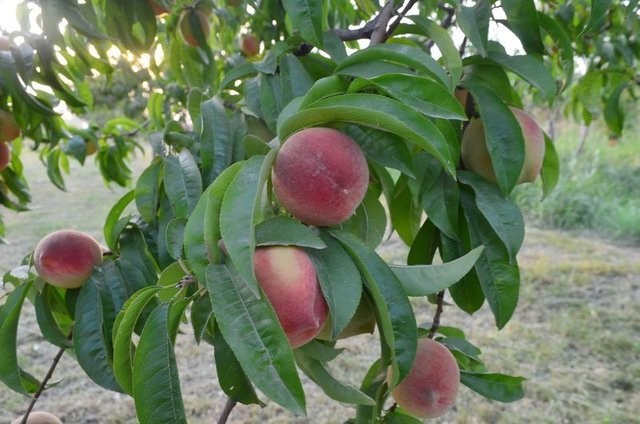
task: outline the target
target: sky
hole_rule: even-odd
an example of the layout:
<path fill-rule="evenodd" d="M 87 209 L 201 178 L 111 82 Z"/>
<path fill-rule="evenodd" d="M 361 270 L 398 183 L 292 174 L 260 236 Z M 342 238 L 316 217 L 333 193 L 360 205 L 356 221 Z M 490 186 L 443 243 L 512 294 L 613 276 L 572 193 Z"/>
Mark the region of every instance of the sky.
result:
<path fill-rule="evenodd" d="M 15 10 L 19 0 L 0 0 L 0 9 L 3 13 L 0 13 L 0 28 L 7 31 L 14 31 L 19 29 L 18 25 L 15 18 Z"/>

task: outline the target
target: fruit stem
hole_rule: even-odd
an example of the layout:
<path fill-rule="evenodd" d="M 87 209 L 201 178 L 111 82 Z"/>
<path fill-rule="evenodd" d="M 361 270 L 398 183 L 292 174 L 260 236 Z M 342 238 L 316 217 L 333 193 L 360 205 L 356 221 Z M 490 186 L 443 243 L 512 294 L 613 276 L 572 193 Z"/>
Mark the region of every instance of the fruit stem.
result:
<path fill-rule="evenodd" d="M 428 338 L 433 339 L 440 325 L 440 318 L 443 311 L 444 300 L 444 296 L 445 292 L 441 290 L 437 295 L 437 304 L 435 313 L 433 318 L 432 325 L 429 331 Z"/>
<path fill-rule="evenodd" d="M 37 391 L 33 396 L 31 401 L 21 421 L 21 424 L 26 424 L 29 416 L 33 409 L 35 404 L 46 387 L 46 385 L 51 378 L 60 360 L 66 349 L 66 347 L 61 347 L 58 352 L 53 359 L 52 363 L 47 373 L 41 383 Z M 66 338 L 71 339 L 72 333 Z"/>
<path fill-rule="evenodd" d="M 224 408 L 220 417 L 217 422 L 217 424 L 224 424 L 226 423 L 228 419 L 230 414 L 237 403 L 236 401 L 229 397 L 228 397 Z"/>

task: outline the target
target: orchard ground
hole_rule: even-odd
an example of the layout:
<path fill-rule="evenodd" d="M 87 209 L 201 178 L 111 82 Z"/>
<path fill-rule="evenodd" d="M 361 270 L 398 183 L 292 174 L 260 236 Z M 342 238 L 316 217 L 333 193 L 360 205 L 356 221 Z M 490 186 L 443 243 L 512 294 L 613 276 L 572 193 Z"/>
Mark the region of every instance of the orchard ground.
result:
<path fill-rule="evenodd" d="M 640 385 L 640 248 L 610 243 L 588 235 L 528 228 L 525 244 L 519 255 L 523 277 L 520 302 L 514 318 L 503 331 L 497 332 L 487 306 L 471 318 L 454 309 L 444 309 L 443 324 L 460 326 L 474 344 L 484 347 L 483 356 L 490 371 L 527 377 L 525 398 L 513 404 L 492 403 L 461 386 L 455 410 L 436 422 L 480 423 L 639 423 Z M 25 149 L 25 164 L 34 199 L 32 212 L 16 214 L 3 210 L 11 244 L 0 246 L 0 272 L 4 273 L 17 264 L 42 236 L 56 229 L 71 227 L 83 230 L 102 240 L 102 225 L 110 206 L 127 190 L 105 187 L 97 171 L 90 163 L 84 168 L 72 165 L 72 176 L 67 179 L 68 194 L 53 188 L 36 156 Z M 133 402 L 130 398 L 100 388 L 91 382 L 69 356 L 65 355 L 53 376 L 60 384 L 43 394 L 35 409 L 51 410 L 66 423 L 132 423 L 136 420 Z M 197 346 L 189 333 L 190 327 L 184 324 L 178 338 L 177 355 L 187 415 L 192 424 L 216 422 L 226 400 L 217 384 L 212 348 L 207 343 Z M 352 409 L 332 402 L 312 384 L 306 384 L 308 418 L 295 417 L 271 403 L 266 408 L 239 405 L 232 413 L 230 423 L 339 423 L 354 415 Z M 22 315 L 19 333 L 21 366 L 40 377 L 45 374 L 57 349 L 39 337 L 32 306 L 26 305 L 28 312 Z M 379 350 L 374 337 L 358 336 L 338 343 L 347 350 L 330 366 L 335 376 L 357 385 L 370 363 L 378 356 Z M 30 400 L 0 385 L 0 422 L 7 422 L 24 411 Z M 392 238 L 380 251 L 386 259 L 400 263 L 406 250 Z M 422 301 L 414 303 L 419 322 L 430 322 L 434 307 Z M 141 157 L 133 164 L 139 172 L 150 158 Z"/>

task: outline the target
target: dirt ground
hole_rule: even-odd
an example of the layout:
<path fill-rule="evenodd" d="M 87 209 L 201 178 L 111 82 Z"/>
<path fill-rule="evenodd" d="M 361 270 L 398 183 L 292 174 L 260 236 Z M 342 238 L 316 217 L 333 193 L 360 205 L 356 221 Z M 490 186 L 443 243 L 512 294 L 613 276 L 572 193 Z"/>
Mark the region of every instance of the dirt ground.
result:
<path fill-rule="evenodd" d="M 442 323 L 463 328 L 469 339 L 481 348 L 489 370 L 525 376 L 526 398 L 510 405 L 486 400 L 462 386 L 456 408 L 436 423 L 639 423 L 640 383 L 640 249 L 612 244 L 588 237 L 529 228 L 524 246 L 519 256 L 523 277 L 520 303 L 514 318 L 504 330 L 497 332 L 487 306 L 471 317 L 452 308 L 445 309 Z M 133 401 L 126 396 L 104 390 L 91 383 L 70 356 L 66 353 L 53 377 L 61 383 L 44 393 L 36 407 L 56 413 L 66 423 L 136 423 Z M 183 325 L 184 334 L 178 337 L 177 354 L 185 406 L 190 423 L 214 423 L 222 410 L 226 399 L 217 386 L 212 348 L 205 344 L 197 346 L 189 333 L 189 326 Z M 271 403 L 267 407 L 239 406 L 231 413 L 230 423 L 341 423 L 354 415 L 354 409 L 331 401 L 312 384 L 304 380 L 308 413 L 306 417 L 296 417 Z M 356 385 L 379 352 L 375 336 L 359 336 L 339 343 L 346 350 L 332 365 L 333 373 L 343 380 Z M 19 335 L 21 364 L 39 377 L 44 374 L 57 350 L 39 338 L 32 308 L 28 307 L 22 317 Z M 26 408 L 29 399 L 0 386 L 0 423 L 8 422 Z M 414 302 L 418 322 L 429 322 L 434 309 L 425 302 Z M 399 261 L 404 251 L 398 244 L 389 243 L 381 253 L 385 258 Z"/>

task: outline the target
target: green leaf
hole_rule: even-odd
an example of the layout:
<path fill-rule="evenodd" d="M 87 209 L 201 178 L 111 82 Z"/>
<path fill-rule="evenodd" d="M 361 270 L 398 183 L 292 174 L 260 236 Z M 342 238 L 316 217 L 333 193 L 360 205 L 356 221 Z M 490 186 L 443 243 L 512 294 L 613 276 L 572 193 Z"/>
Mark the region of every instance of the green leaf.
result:
<path fill-rule="evenodd" d="M 171 334 L 171 311 L 176 305 L 165 303 L 154 309 L 143 328 L 134 358 L 133 377 L 133 395 L 138 419 L 141 424 L 165 423 L 187 423 L 183 403 L 174 349 Z"/>
<path fill-rule="evenodd" d="M 423 421 L 408 414 L 402 413 L 401 407 L 399 410 L 395 410 L 390 412 L 384 415 L 384 424 L 421 424 Z"/>
<path fill-rule="evenodd" d="M 362 285 L 360 273 L 350 257 L 337 241 L 325 235 L 323 239 L 327 248 L 320 250 L 307 250 L 316 270 L 323 294 L 327 302 L 331 318 L 331 339 L 336 338 L 347 326 L 358 308 L 362 292 Z"/>
<path fill-rule="evenodd" d="M 434 42 L 442 54 L 442 58 L 451 76 L 451 86 L 455 87 L 458 83 L 462 75 L 463 70 L 462 61 L 458 50 L 447 31 L 435 22 L 421 16 L 407 16 L 424 34 Z"/>
<path fill-rule="evenodd" d="M 153 224 L 156 219 L 161 183 L 163 179 L 163 161 L 161 157 L 156 156 L 151 163 L 141 174 L 136 183 L 135 190 L 135 201 L 137 209 L 144 220 L 149 223 Z"/>
<path fill-rule="evenodd" d="M 359 50 L 340 62 L 340 63 L 334 71 L 339 74 L 343 73 L 350 74 L 347 70 L 354 65 L 365 64 L 372 67 L 372 61 L 382 61 L 408 68 L 408 70 L 415 70 L 440 82 L 445 87 L 452 88 L 451 78 L 437 61 L 423 50 L 418 47 L 405 44 L 381 44 Z M 389 73 L 381 70 L 380 76 L 383 73 Z M 408 72 L 397 72 L 404 74 Z"/>
<path fill-rule="evenodd" d="M 592 31 L 600 29 L 603 23 L 606 19 L 608 15 L 608 10 L 612 4 L 612 0 L 591 0 L 591 4 L 589 20 L 585 27 L 577 37 L 582 37 Z"/>
<path fill-rule="evenodd" d="M 484 0 L 476 3 L 476 5 L 471 7 L 459 6 L 456 10 L 456 19 L 460 28 L 473 45 L 482 56 L 487 56 L 487 51 L 489 20 L 491 15 L 490 2 Z"/>
<path fill-rule="evenodd" d="M 247 375 L 256 386 L 267 396 L 282 406 L 297 414 L 303 414 L 305 410 L 304 393 L 295 366 L 293 354 L 285 335 L 271 306 L 264 296 L 257 298 L 250 287 L 237 275 L 232 275 L 229 269 L 222 265 L 210 265 L 207 270 L 206 284 L 219 329 Z"/>
<path fill-rule="evenodd" d="M 349 86 L 349 92 L 359 92 L 373 86 L 406 105 L 427 116 L 449 119 L 466 120 L 466 116 L 460 104 L 451 91 L 432 79 L 418 76 L 403 74 L 386 74 L 367 79 L 357 79 Z"/>
<path fill-rule="evenodd" d="M 220 227 L 219 222 L 221 205 L 227 188 L 242 166 L 242 162 L 238 162 L 225 169 L 208 187 L 202 195 L 187 222 L 184 233 L 184 251 L 191 268 L 199 281 L 205 281 L 206 269 L 209 263 L 215 263 L 219 261 L 219 250 L 218 242 L 220 238 Z"/>
<path fill-rule="evenodd" d="M 481 177 L 471 172 L 465 171 L 458 172 L 459 181 L 473 189 L 475 196 L 475 201 L 478 209 L 484 217 L 495 233 L 500 239 L 509 253 L 510 259 L 515 260 L 517 254 L 524 240 L 524 219 L 519 207 L 510 199 L 503 197 L 495 185 L 487 182 Z"/>
<path fill-rule="evenodd" d="M 557 93 L 557 85 L 548 67 L 542 61 L 531 55 L 518 55 L 510 56 L 502 52 L 496 51 L 491 51 L 488 56 L 497 63 L 507 69 L 519 76 L 541 92 L 550 103 L 553 101 Z"/>
<path fill-rule="evenodd" d="M 408 185 L 408 177 L 402 174 L 398 179 L 394 188 L 388 207 L 393 227 L 403 242 L 410 246 L 419 230 L 422 217 L 422 209 L 414 202 L 414 198 Z"/>
<path fill-rule="evenodd" d="M 318 80 L 312 85 L 302 99 L 299 105 L 300 108 L 304 108 L 318 100 L 340 94 L 344 94 L 348 88 L 348 84 L 343 77 L 337 75 L 333 75 Z"/>
<path fill-rule="evenodd" d="M 511 111 L 495 93 L 479 79 L 475 77 L 471 77 L 464 80 L 464 85 L 468 88 L 476 102 L 482 121 L 487 146 L 499 187 L 505 195 L 511 192 L 520 176 L 524 161 L 524 141 L 521 127 Z"/>
<path fill-rule="evenodd" d="M 439 235 L 440 233 L 429 217 L 426 219 L 416 235 L 407 256 L 407 265 L 432 264 L 435 253 L 438 248 Z"/>
<path fill-rule="evenodd" d="M 498 329 L 502 328 L 507 324 L 514 312 L 518 302 L 520 279 L 518 264 L 515 259 L 510 259 L 509 253 L 501 240 L 495 233 L 475 204 L 472 194 L 463 189 L 461 193 L 461 202 L 468 225 L 471 240 L 473 246 L 485 245 L 485 249 L 475 265 L 482 290 L 493 312 Z"/>
<path fill-rule="evenodd" d="M 322 47 L 323 33 L 323 2 L 319 0 L 283 0 L 282 3 L 288 17 L 291 19 L 292 27 L 299 31 L 303 39 L 313 45 L 318 47 Z"/>
<path fill-rule="evenodd" d="M 479 246 L 460 258 L 440 265 L 414 265 L 410 266 L 394 265 L 390 266 L 392 270 L 400 281 L 407 296 L 425 296 L 437 293 L 449 287 L 457 282 L 461 279 L 471 270 L 483 251 L 483 246 Z"/>
<path fill-rule="evenodd" d="M 461 370 L 461 383 L 485 397 L 502 402 L 512 402 L 520 399 L 524 397 L 524 390 L 521 383 L 526 379 L 520 377 L 516 377 L 502 374 L 482 373 L 477 373 Z"/>
<path fill-rule="evenodd" d="M 608 97 L 604 111 L 604 118 L 608 128 L 614 135 L 621 136 L 624 125 L 624 111 L 620 106 L 620 98 L 623 91 L 627 88 L 628 84 L 626 81 L 618 85 Z"/>
<path fill-rule="evenodd" d="M 365 286 L 371 297 L 376 308 L 381 337 L 381 341 L 389 348 L 394 384 L 404 378 L 410 371 L 415 355 L 417 343 L 416 323 L 412 308 L 399 280 L 391 269 L 377 253 L 354 236 L 340 231 L 333 230 L 329 233 L 339 241 L 352 258 L 365 282 Z"/>
<path fill-rule="evenodd" d="M 203 102 L 200 107 L 202 123 L 202 131 L 200 136 L 200 140 L 202 165 L 202 179 L 205 185 L 209 185 L 226 168 L 231 164 L 233 148 L 233 142 L 231 122 L 225 110 L 223 102 L 219 97 L 213 97 Z"/>
<path fill-rule="evenodd" d="M 191 307 L 191 322 L 196 342 L 198 345 L 203 340 L 204 340 L 213 345 L 215 328 L 215 319 L 209 297 L 205 292 L 204 294 L 194 300 Z"/>
<path fill-rule="evenodd" d="M 571 83 L 574 73 L 574 52 L 571 38 L 568 34 L 563 26 L 556 20 L 542 12 L 538 12 L 538 18 L 541 28 L 555 41 L 559 48 L 561 62 L 564 69 L 565 77 L 563 88 L 568 87 Z"/>
<path fill-rule="evenodd" d="M 241 278 L 246 282 L 256 297 L 259 292 L 252 265 L 255 251 L 255 225 L 260 206 L 260 198 L 262 194 L 262 189 L 270 172 L 272 162 L 275 158 L 276 151 L 272 150 L 266 157 L 260 156 L 255 156 L 247 160 L 238 172 L 225 192 L 220 211 L 220 232 L 230 259 L 238 268 Z"/>
<path fill-rule="evenodd" d="M 296 361 L 301 370 L 325 392 L 325 394 L 336 401 L 350 404 L 375 405 L 375 401 L 357 388 L 350 385 L 346 385 L 337 380 L 328 370 L 324 363 L 307 356 L 299 351 L 295 352 Z"/>
<path fill-rule="evenodd" d="M 193 155 L 186 148 L 180 152 L 178 157 L 172 156 L 167 156 L 164 161 L 164 185 L 166 193 L 176 217 L 185 219 L 189 217 L 202 193 L 202 179 Z"/>
<path fill-rule="evenodd" d="M 113 330 L 113 343 L 114 347 L 113 360 L 113 371 L 117 380 L 124 392 L 131 395 L 133 391 L 132 374 L 133 376 L 133 357 L 135 352 L 135 348 L 131 340 L 134 329 L 145 307 L 153 298 L 162 287 L 156 286 L 150 286 L 142 289 L 133 294 L 126 302 L 118 314 L 114 323 Z"/>
<path fill-rule="evenodd" d="M 29 282 L 20 285 L 9 294 L 5 302 L 0 308 L 0 351 L 2 355 L 2 359 L 0 362 L 0 380 L 9 388 L 19 393 L 25 394 L 34 393 L 38 390 L 40 383 L 37 379 L 24 371 L 18 366 L 17 349 L 17 332 L 20 315 L 25 298 L 33 283 Z"/>
<path fill-rule="evenodd" d="M 126 208 L 135 198 L 135 191 L 131 190 L 120 198 L 113 206 L 107 216 L 103 231 L 105 241 L 110 250 L 117 253 L 117 240 L 119 235 L 128 221 L 128 217 L 123 225 L 119 219 Z"/>
<path fill-rule="evenodd" d="M 458 220 L 459 197 L 458 188 L 456 183 L 431 156 L 423 155 L 420 158 L 420 163 L 422 167 L 423 176 L 420 187 L 420 194 L 422 207 L 431 221 L 438 229 L 449 237 L 454 239 L 458 238 L 457 232 Z"/>
<path fill-rule="evenodd" d="M 68 315 L 64 303 L 64 299 L 60 291 L 50 284 L 45 284 L 41 292 L 35 295 L 35 308 L 38 325 L 43 336 L 51 343 L 59 347 L 69 348 L 73 346 L 72 341 L 66 336 L 69 334 L 72 320 Z M 64 332 L 56 316 L 60 316 L 54 308 L 59 312 L 64 312 L 63 321 L 66 324 Z"/>
<path fill-rule="evenodd" d="M 475 268 L 465 275 L 460 281 L 449 287 L 449 291 L 454 302 L 460 309 L 469 314 L 472 314 L 480 309 L 484 303 L 485 297 Z M 468 249 L 465 246 L 470 244 L 467 224 L 463 217 L 461 218 L 460 227 L 465 242 L 464 246 L 461 241 L 451 239 L 442 233 L 440 237 L 440 255 L 444 261 L 452 261 L 467 253 Z"/>
<path fill-rule="evenodd" d="M 289 246 L 292 245 L 317 249 L 324 249 L 326 245 L 313 228 L 309 227 L 294 219 L 283 216 L 275 216 L 259 223 L 255 228 L 255 234 L 256 246 L 283 245 Z"/>
<path fill-rule="evenodd" d="M 113 391 L 122 391 L 114 375 L 112 368 L 112 358 L 113 352 L 111 336 L 111 325 L 115 317 L 115 308 L 112 300 L 105 291 L 103 278 L 95 273 L 84 285 L 81 290 L 76 304 L 75 317 L 76 318 L 73 335 L 74 349 L 78 362 L 87 375 L 98 385 Z"/>
<path fill-rule="evenodd" d="M 380 195 L 378 190 L 373 187 L 369 187 L 362 202 L 356 209 L 355 213 L 346 221 L 340 224 L 340 228 L 345 231 L 352 233 L 369 246 L 373 248 L 378 247 L 384 237 L 387 224 L 387 217 L 384 207 L 379 199 Z"/>
<path fill-rule="evenodd" d="M 216 331 L 213 339 L 214 351 L 218 381 L 225 394 L 235 401 L 245 404 L 259 404 L 261 403 L 251 383 L 231 349 L 220 332 Z"/>
<path fill-rule="evenodd" d="M 288 136 L 302 128 L 314 125 L 336 122 L 348 122 L 366 126 L 390 132 L 423 149 L 437 158 L 451 175 L 455 175 L 455 167 L 450 148 L 440 131 L 428 118 L 411 108 L 395 100 L 378 95 L 357 93 L 333 96 L 327 99 L 320 100 L 299 111 L 284 122 L 278 130 L 278 134 L 281 140 L 285 140 Z"/>
<path fill-rule="evenodd" d="M 159 269 L 154 257 L 151 253 L 143 235 L 140 229 L 136 227 L 131 227 L 126 229 L 120 234 L 119 244 L 120 256 L 117 260 L 116 263 L 122 274 L 122 282 L 126 287 L 126 293 L 125 298 L 129 297 L 135 292 L 147 286 L 156 282 Z"/>
<path fill-rule="evenodd" d="M 169 255 L 174 259 L 179 259 L 182 255 L 182 249 L 184 237 L 185 228 L 187 220 L 184 218 L 175 218 L 170 221 L 165 230 L 167 247 Z"/>
<path fill-rule="evenodd" d="M 543 160 L 541 171 L 541 177 L 543 188 L 543 198 L 547 197 L 555 188 L 559 181 L 560 167 L 559 157 L 552 140 L 545 134 L 545 154 Z"/>
<path fill-rule="evenodd" d="M 365 154 L 367 158 L 383 166 L 396 169 L 413 178 L 415 172 L 412 154 L 407 145 L 406 141 L 395 135 L 387 132 L 365 127 L 361 127 L 357 125 L 349 125 L 342 129 L 342 130 L 357 142 Z"/>
<path fill-rule="evenodd" d="M 535 4 L 533 0 L 502 0 L 501 4 L 507 18 L 507 25 L 520 40 L 526 52 L 529 53 L 544 54 L 544 47 L 540 35 L 539 23 L 537 18 L 538 16 Z"/>

